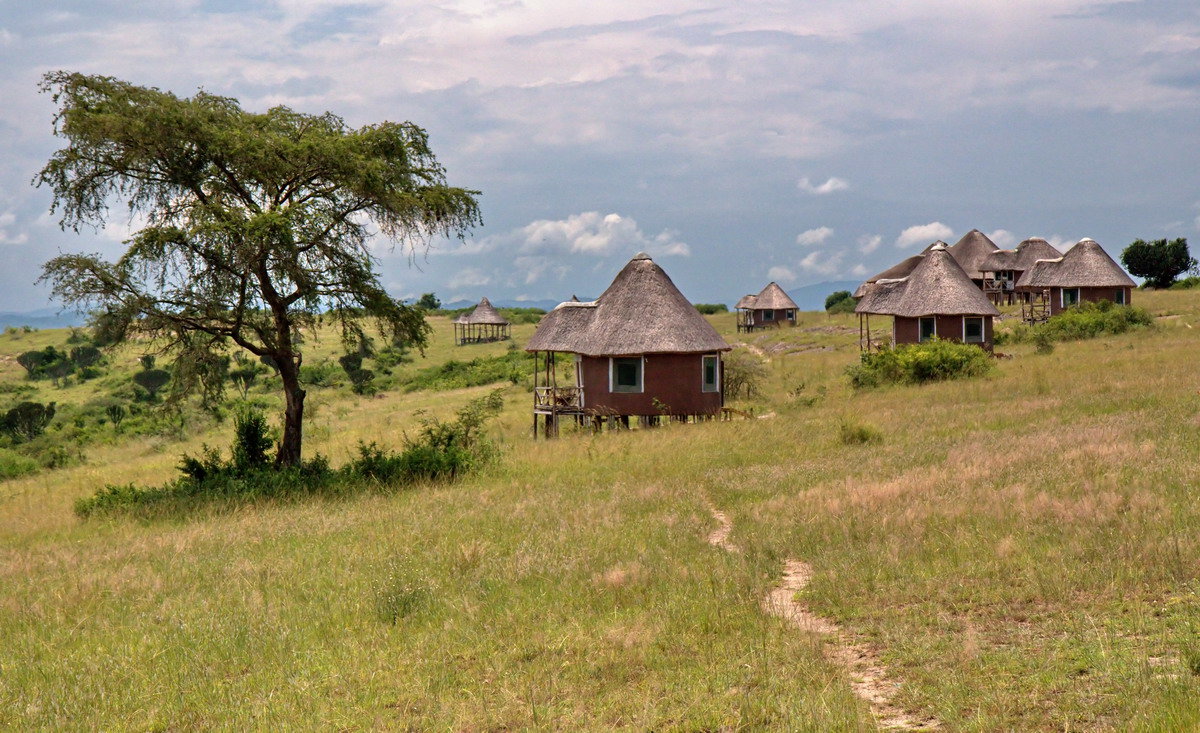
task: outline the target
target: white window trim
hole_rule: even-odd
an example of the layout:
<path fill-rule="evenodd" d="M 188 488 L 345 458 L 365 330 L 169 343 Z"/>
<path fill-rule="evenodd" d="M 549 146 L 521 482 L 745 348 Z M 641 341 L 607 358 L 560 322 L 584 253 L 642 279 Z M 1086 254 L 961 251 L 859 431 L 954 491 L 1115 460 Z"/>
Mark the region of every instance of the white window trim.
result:
<path fill-rule="evenodd" d="M 1126 305 L 1126 294 L 1125 288 L 1118 288 L 1117 293 L 1119 294 L 1119 298 L 1116 302 L 1117 305 Z"/>
<path fill-rule="evenodd" d="M 581 354 L 574 354 L 574 360 L 576 375 L 576 386 L 579 390 L 579 407 L 585 407 L 585 399 L 586 391 L 584 388 L 583 365 L 583 359 Z"/>
<path fill-rule="evenodd" d="M 702 355 L 701 367 L 701 383 L 702 393 L 706 394 L 721 393 L 721 361 L 719 353 L 713 354 Z M 710 359 L 715 359 L 715 389 L 710 390 L 706 389 L 705 374 L 705 360 Z"/>
<path fill-rule="evenodd" d="M 1071 305 L 1075 305 L 1080 302 L 1081 298 L 1080 288 L 1076 287 L 1074 288 L 1060 288 L 1060 307 L 1064 309 Z M 1066 301 L 1065 294 L 1069 290 L 1075 291 L 1076 295 L 1075 301 L 1069 305 Z"/>
<path fill-rule="evenodd" d="M 790 321 L 795 322 L 796 318 L 796 313 L 795 309 L 788 309 L 786 312 L 786 319 Z"/>
<path fill-rule="evenodd" d="M 609 357 L 609 394 L 640 394 L 645 392 L 645 356 L 641 357 Z M 639 388 L 635 391 L 628 391 L 624 390 L 620 392 L 615 392 L 615 361 L 619 358 L 625 359 L 632 358 L 640 359 Z"/>
<path fill-rule="evenodd" d="M 930 336 L 930 338 L 938 337 L 937 328 L 937 316 L 930 316 L 928 317 L 918 317 L 918 343 L 924 343 L 926 339 L 922 339 L 921 328 L 921 321 L 927 319 L 927 318 L 933 320 L 933 332 Z"/>
<path fill-rule="evenodd" d="M 977 316 L 962 316 L 962 343 L 986 343 L 986 325 L 983 320 L 983 317 Z M 968 341 L 966 331 L 966 323 L 968 319 L 976 320 L 980 320 L 980 339 L 977 341 Z"/>

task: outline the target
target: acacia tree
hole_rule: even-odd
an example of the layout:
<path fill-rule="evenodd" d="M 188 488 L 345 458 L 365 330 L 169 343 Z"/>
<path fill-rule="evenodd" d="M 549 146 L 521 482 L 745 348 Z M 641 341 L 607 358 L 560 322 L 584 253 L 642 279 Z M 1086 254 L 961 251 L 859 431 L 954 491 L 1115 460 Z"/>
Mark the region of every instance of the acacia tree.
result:
<path fill-rule="evenodd" d="M 421 311 L 390 297 L 379 282 L 369 243 L 373 227 L 412 253 L 436 236 L 461 236 L 480 220 L 475 191 L 448 186 L 424 130 L 412 123 L 385 122 L 352 129 L 334 114 L 310 115 L 279 106 L 262 113 L 245 112 L 236 100 L 202 92 L 188 98 L 106 77 L 54 71 L 44 77 L 41 90 L 51 93 L 58 109 L 53 129 L 67 144 L 53 155 L 35 181 L 51 188 L 63 229 L 103 228 L 112 203 L 121 202 L 146 224 L 131 236 L 120 259 L 108 263 L 100 255 L 64 254 L 45 264 L 43 276 L 63 303 L 94 309 L 102 342 L 113 343 L 136 331 L 150 335 L 175 361 L 175 389 L 181 393 L 199 388 L 208 397 L 219 395 L 224 380 L 214 378 L 225 350 L 241 348 L 278 366 L 285 402 L 284 426 L 275 464 L 294 465 L 301 461 L 304 390 L 300 388 L 301 330 L 313 327 L 322 313 L 338 325 L 348 344 L 363 338 L 363 321 L 373 321 L 383 334 L 422 346 L 429 331 Z"/>
<path fill-rule="evenodd" d="M 1145 280 L 1147 285 L 1158 288 L 1167 288 L 1183 273 L 1196 268 L 1198 262 L 1190 256 L 1186 239 L 1178 238 L 1168 241 L 1166 238 L 1152 241 L 1136 240 L 1123 250 L 1121 257 L 1122 262 L 1130 273 Z"/>

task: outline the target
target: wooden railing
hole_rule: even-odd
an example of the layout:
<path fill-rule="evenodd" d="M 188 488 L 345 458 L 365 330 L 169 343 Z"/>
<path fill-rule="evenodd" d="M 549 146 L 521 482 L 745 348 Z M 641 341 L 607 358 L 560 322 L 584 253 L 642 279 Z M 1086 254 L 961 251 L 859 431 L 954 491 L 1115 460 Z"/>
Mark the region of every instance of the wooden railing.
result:
<path fill-rule="evenodd" d="M 582 408 L 583 396 L 583 389 L 578 387 L 536 387 L 534 391 L 534 408 Z"/>

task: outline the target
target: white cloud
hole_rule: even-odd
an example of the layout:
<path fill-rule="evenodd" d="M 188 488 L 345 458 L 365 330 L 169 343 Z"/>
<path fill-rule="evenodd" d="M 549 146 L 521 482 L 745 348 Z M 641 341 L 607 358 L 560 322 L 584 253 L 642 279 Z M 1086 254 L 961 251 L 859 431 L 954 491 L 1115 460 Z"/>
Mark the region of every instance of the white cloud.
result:
<path fill-rule="evenodd" d="M 517 236 L 519 250 L 527 254 L 556 252 L 576 254 L 604 255 L 616 253 L 633 254 L 640 250 L 656 256 L 690 256 L 690 247 L 679 239 L 678 231 L 666 229 L 656 235 L 650 236 L 643 232 L 634 219 L 614 213 L 604 214 L 594 211 L 571 215 L 562 220 L 537 220 L 519 229 Z"/>
<path fill-rule="evenodd" d="M 1078 242 L 1080 238 L 1070 238 L 1055 234 L 1045 238 L 1047 242 L 1060 251 L 1064 253 Z"/>
<path fill-rule="evenodd" d="M 467 288 L 483 286 L 491 282 L 491 277 L 478 268 L 464 268 L 457 271 L 447 282 L 448 287 L 455 289 Z"/>
<path fill-rule="evenodd" d="M 953 230 L 942 222 L 935 221 L 928 224 L 911 226 L 902 231 L 895 243 L 896 248 L 908 248 L 918 244 L 923 247 L 937 240 L 947 241 L 953 237 Z"/>
<path fill-rule="evenodd" d="M 835 231 L 829 227 L 824 226 L 817 228 L 808 230 L 799 234 L 796 238 L 796 243 L 803 246 L 814 246 L 825 242 Z"/>
<path fill-rule="evenodd" d="M 16 217 L 11 211 L 0 215 L 0 245 L 20 245 L 25 243 L 28 239 L 28 235 L 23 232 L 18 233 L 11 231 L 11 227 L 16 223 Z"/>
<path fill-rule="evenodd" d="M 809 254 L 798 263 L 799 267 L 804 271 L 826 276 L 834 275 L 840 271 L 843 254 L 839 252 L 829 253 L 822 250 L 818 250 Z"/>
<path fill-rule="evenodd" d="M 1016 235 L 1007 230 L 1002 229 L 998 229 L 987 235 L 1000 249 L 1009 249 L 1015 246 L 1018 242 Z"/>
<path fill-rule="evenodd" d="M 864 277 L 868 274 L 869 270 L 861 263 L 854 266 L 851 270 L 851 274 L 857 277 Z"/>
<path fill-rule="evenodd" d="M 883 239 L 881 235 L 863 235 L 858 238 L 857 242 L 859 247 L 859 251 L 864 254 L 871 254 L 881 246 Z"/>
<path fill-rule="evenodd" d="M 768 270 L 767 274 L 768 280 L 779 282 L 792 282 L 796 280 L 796 274 L 790 269 L 783 266 L 773 266 Z"/>
<path fill-rule="evenodd" d="M 802 177 L 798 183 L 798 188 L 806 193 L 813 195 L 826 195 L 838 191 L 849 189 L 849 184 L 846 180 L 835 177 L 831 177 L 824 182 L 818 185 L 814 185 L 808 177 Z"/>

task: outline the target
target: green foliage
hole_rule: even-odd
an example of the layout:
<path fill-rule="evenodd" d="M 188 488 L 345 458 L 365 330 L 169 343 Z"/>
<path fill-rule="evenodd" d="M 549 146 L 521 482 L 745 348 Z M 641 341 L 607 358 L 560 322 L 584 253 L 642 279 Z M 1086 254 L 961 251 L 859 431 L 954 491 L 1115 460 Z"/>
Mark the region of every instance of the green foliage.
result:
<path fill-rule="evenodd" d="M 497 310 L 512 324 L 537 324 L 546 313 L 545 309 L 529 307 L 531 308 L 501 308 Z"/>
<path fill-rule="evenodd" d="M 63 228 L 104 226 L 110 205 L 118 200 L 149 223 L 127 239 L 127 250 L 113 263 L 94 255 L 64 254 L 45 264 L 43 276 L 63 303 L 101 313 L 109 338 L 124 339 L 133 323 L 180 364 L 212 365 L 232 347 L 269 359 L 278 372 L 287 409 L 278 460 L 291 465 L 300 465 L 304 392 L 299 383 L 303 333 L 321 319 L 334 321 L 347 341 L 363 339 L 363 319 L 373 322 L 382 334 L 422 347 L 430 331 L 422 310 L 393 299 L 379 281 L 369 240 L 376 231 L 413 247 L 443 236 L 462 236 L 480 220 L 475 191 L 448 186 L 424 130 L 412 123 L 385 122 L 353 129 L 331 112 L 314 116 L 278 106 L 260 114 L 243 110 L 236 100 L 200 91 L 190 99 L 106 77 L 52 71 L 41 85 L 58 107 L 54 132 L 67 141 L 38 174 L 38 184 L 50 187 Z M 176 394 L 186 394 L 200 385 L 211 403 L 225 384 L 207 369 L 176 368 Z"/>
<path fill-rule="evenodd" d="M 829 313 L 848 313 L 853 312 L 856 304 L 851 292 L 846 290 L 841 290 L 830 294 L 825 301 L 825 310 Z"/>
<path fill-rule="evenodd" d="M 45 405 L 30 401 L 24 401 L 7 411 L 0 419 L 0 431 L 9 436 L 13 441 L 18 443 L 31 441 L 41 435 L 54 417 L 56 410 L 54 402 Z"/>
<path fill-rule="evenodd" d="M 127 409 L 121 404 L 115 403 L 109 405 L 104 409 L 107 417 L 119 432 L 120 426 L 126 417 L 128 413 Z"/>
<path fill-rule="evenodd" d="M 102 357 L 102 352 L 94 346 L 88 345 L 82 345 L 72 348 L 69 355 L 70 361 L 80 368 L 85 368 L 90 367 L 98 363 Z"/>
<path fill-rule="evenodd" d="M 417 307 L 427 311 L 435 311 L 440 309 L 442 304 L 439 298 L 432 292 L 422 294 L 415 304 Z"/>
<path fill-rule="evenodd" d="M 1178 280 L 1171 285 L 1169 289 L 1176 290 L 1183 290 L 1194 289 L 1200 286 L 1200 276 L 1189 276 Z"/>
<path fill-rule="evenodd" d="M 151 370 L 155 368 L 156 360 L 155 356 L 150 354 L 145 354 L 138 357 L 138 360 L 143 370 Z"/>
<path fill-rule="evenodd" d="M 156 369 L 150 368 L 138 372 L 133 375 L 133 381 L 140 387 L 145 390 L 152 402 L 156 399 L 159 391 L 171 381 L 171 373 L 161 369 Z"/>
<path fill-rule="evenodd" d="M 307 364 L 300 366 L 300 382 L 305 385 L 319 387 L 332 387 L 338 383 L 338 376 L 341 371 L 337 365 L 330 361 L 324 360 L 316 364 L 311 365 Z"/>
<path fill-rule="evenodd" d="M 995 366 L 989 354 L 978 346 L 934 338 L 921 344 L 907 344 L 892 348 L 863 352 L 860 364 L 850 366 L 846 371 L 854 388 L 868 388 L 891 384 L 917 384 L 929 382 L 981 376 L 990 372 Z"/>
<path fill-rule="evenodd" d="M 232 451 L 233 469 L 244 472 L 260 468 L 268 464 L 268 453 L 274 442 L 269 431 L 266 418 L 262 412 L 251 408 L 241 410 L 235 419 L 235 435 Z"/>
<path fill-rule="evenodd" d="M 404 385 L 405 391 L 426 390 L 446 390 L 485 385 L 503 381 L 518 382 L 532 376 L 535 368 L 533 358 L 521 351 L 512 349 L 499 356 L 480 357 L 467 362 L 450 360 L 441 365 L 424 369 L 414 375 Z"/>
<path fill-rule="evenodd" d="M 768 370 L 762 359 L 745 349 L 735 349 L 723 355 L 722 364 L 722 375 L 725 394 L 728 399 L 736 399 L 741 398 L 750 399 L 760 392 L 762 384 L 768 378 Z"/>
<path fill-rule="evenodd" d="M 27 370 L 27 378 L 35 380 L 48 378 L 58 381 L 67 376 L 74 371 L 75 365 L 68 354 L 55 348 L 52 344 L 41 350 L 28 351 L 20 354 L 16 357 L 17 363 Z"/>
<path fill-rule="evenodd" d="M 1104 335 L 1114 335 L 1137 329 L 1154 326 L 1154 318 L 1145 309 L 1134 306 L 1120 306 L 1106 300 L 1098 302 L 1085 302 L 1072 307 L 1036 326 L 1018 324 L 997 332 L 995 343 L 999 345 L 1023 343 L 1037 343 L 1039 353 L 1049 353 L 1052 349 L 1052 342 L 1088 339 Z"/>
<path fill-rule="evenodd" d="M 721 303 L 714 304 L 696 303 L 695 306 L 700 313 L 706 315 L 711 315 L 728 312 L 728 305 Z"/>
<path fill-rule="evenodd" d="M 1121 259 L 1126 269 L 1132 274 L 1145 280 L 1147 285 L 1158 288 L 1169 288 L 1179 275 L 1197 267 L 1197 261 L 1189 255 L 1186 238 L 1178 238 L 1169 241 L 1165 238 L 1148 242 L 1138 238 L 1122 252 Z"/>
<path fill-rule="evenodd" d="M 855 445 L 878 444 L 883 442 L 883 434 L 876 427 L 863 423 L 858 423 L 848 419 L 843 419 L 839 425 L 839 436 L 840 442 L 846 445 Z"/>
<path fill-rule="evenodd" d="M 18 477 L 36 472 L 41 467 L 37 460 L 8 449 L 0 448 L 0 481 Z"/>

